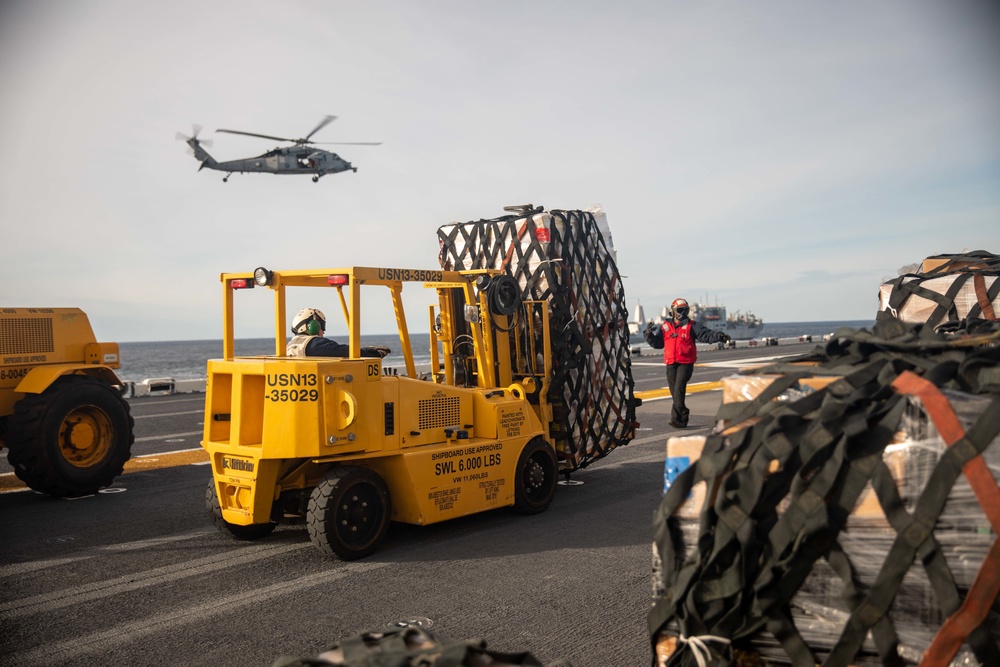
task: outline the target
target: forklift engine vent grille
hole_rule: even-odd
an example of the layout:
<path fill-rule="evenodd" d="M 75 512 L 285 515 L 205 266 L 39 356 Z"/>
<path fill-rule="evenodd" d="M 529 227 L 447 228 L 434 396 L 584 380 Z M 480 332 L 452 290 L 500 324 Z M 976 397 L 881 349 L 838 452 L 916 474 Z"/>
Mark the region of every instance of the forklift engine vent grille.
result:
<path fill-rule="evenodd" d="M 418 404 L 418 429 L 422 430 L 442 427 L 453 426 L 460 423 L 460 400 L 458 396 L 420 400 Z"/>
<path fill-rule="evenodd" d="M 5 355 L 14 354 L 33 354 L 52 353 L 54 348 L 52 322 L 51 318 L 12 318 L 8 319 L 0 319 L 0 353 Z"/>

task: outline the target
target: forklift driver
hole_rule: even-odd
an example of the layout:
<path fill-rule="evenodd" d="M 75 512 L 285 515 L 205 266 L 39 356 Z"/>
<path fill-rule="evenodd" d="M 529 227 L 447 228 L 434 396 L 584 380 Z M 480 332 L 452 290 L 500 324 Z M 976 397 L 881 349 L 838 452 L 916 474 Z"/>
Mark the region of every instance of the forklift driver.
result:
<path fill-rule="evenodd" d="M 313 356 L 336 357 L 350 357 L 349 345 L 340 344 L 324 337 L 326 320 L 322 311 L 312 308 L 303 308 L 293 319 L 291 329 L 294 337 L 288 343 L 286 352 L 288 356 L 294 357 Z M 382 346 L 361 347 L 361 357 L 376 357 L 383 358 L 391 352 L 390 348 Z"/>

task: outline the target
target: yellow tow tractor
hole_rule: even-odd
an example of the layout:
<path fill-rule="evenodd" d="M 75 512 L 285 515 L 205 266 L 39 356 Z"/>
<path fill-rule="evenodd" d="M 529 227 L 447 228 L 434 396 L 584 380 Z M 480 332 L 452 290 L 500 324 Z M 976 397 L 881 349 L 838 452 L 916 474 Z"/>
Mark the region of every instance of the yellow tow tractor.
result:
<path fill-rule="evenodd" d="M 390 520 L 421 526 L 505 506 L 526 514 L 543 512 L 554 497 L 559 467 L 551 436 L 552 408 L 548 401 L 548 379 L 551 375 L 548 310 L 544 302 L 522 301 L 515 280 L 495 270 L 453 271 L 355 267 L 314 270 L 272 271 L 261 267 L 252 272 L 223 274 L 223 359 L 209 360 L 203 446 L 210 455 L 213 477 L 206 492 L 206 507 L 222 534 L 248 541 L 266 536 L 280 523 L 306 523 L 310 539 L 322 551 L 348 560 L 368 556 L 384 537 Z M 294 357 L 286 355 L 288 288 L 315 288 L 295 303 L 324 304 L 335 292 L 349 333 L 349 357 Z M 274 295 L 274 356 L 237 357 L 234 353 L 234 294 L 252 288 L 270 288 Z M 383 365 L 383 359 L 361 357 L 362 292 L 387 291 L 394 309 L 405 370 L 401 374 Z M 418 377 L 402 299 L 404 284 L 437 290 L 437 304 L 429 306 L 430 368 Z"/>
<path fill-rule="evenodd" d="M 58 497 L 88 496 L 113 483 L 132 453 L 134 420 L 120 390 L 122 383 L 113 370 L 121 366 L 118 343 L 98 342 L 86 314 L 78 308 L 0 308 L 0 448 L 6 447 L 8 460 L 18 478 L 35 491 Z"/>

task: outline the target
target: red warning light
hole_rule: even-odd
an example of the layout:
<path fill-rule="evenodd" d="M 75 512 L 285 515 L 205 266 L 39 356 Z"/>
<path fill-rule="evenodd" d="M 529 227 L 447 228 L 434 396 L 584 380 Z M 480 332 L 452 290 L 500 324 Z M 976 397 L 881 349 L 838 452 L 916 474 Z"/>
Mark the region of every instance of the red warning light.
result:
<path fill-rule="evenodd" d="M 250 280 L 244 279 L 231 279 L 230 285 L 232 289 L 239 289 L 254 288 L 255 286 L 254 282 Z"/>
<path fill-rule="evenodd" d="M 327 279 L 328 284 L 335 286 L 347 285 L 349 281 L 349 276 L 344 274 L 335 274 L 333 275 L 329 275 Z"/>

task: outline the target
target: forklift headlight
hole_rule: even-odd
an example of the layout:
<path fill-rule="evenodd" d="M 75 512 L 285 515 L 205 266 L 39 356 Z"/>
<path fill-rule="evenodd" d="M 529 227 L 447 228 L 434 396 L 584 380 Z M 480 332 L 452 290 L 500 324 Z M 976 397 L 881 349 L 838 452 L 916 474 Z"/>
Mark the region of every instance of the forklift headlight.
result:
<path fill-rule="evenodd" d="M 254 282 L 259 286 L 263 287 L 271 285 L 272 276 L 272 272 L 263 267 L 259 267 L 254 270 Z"/>

